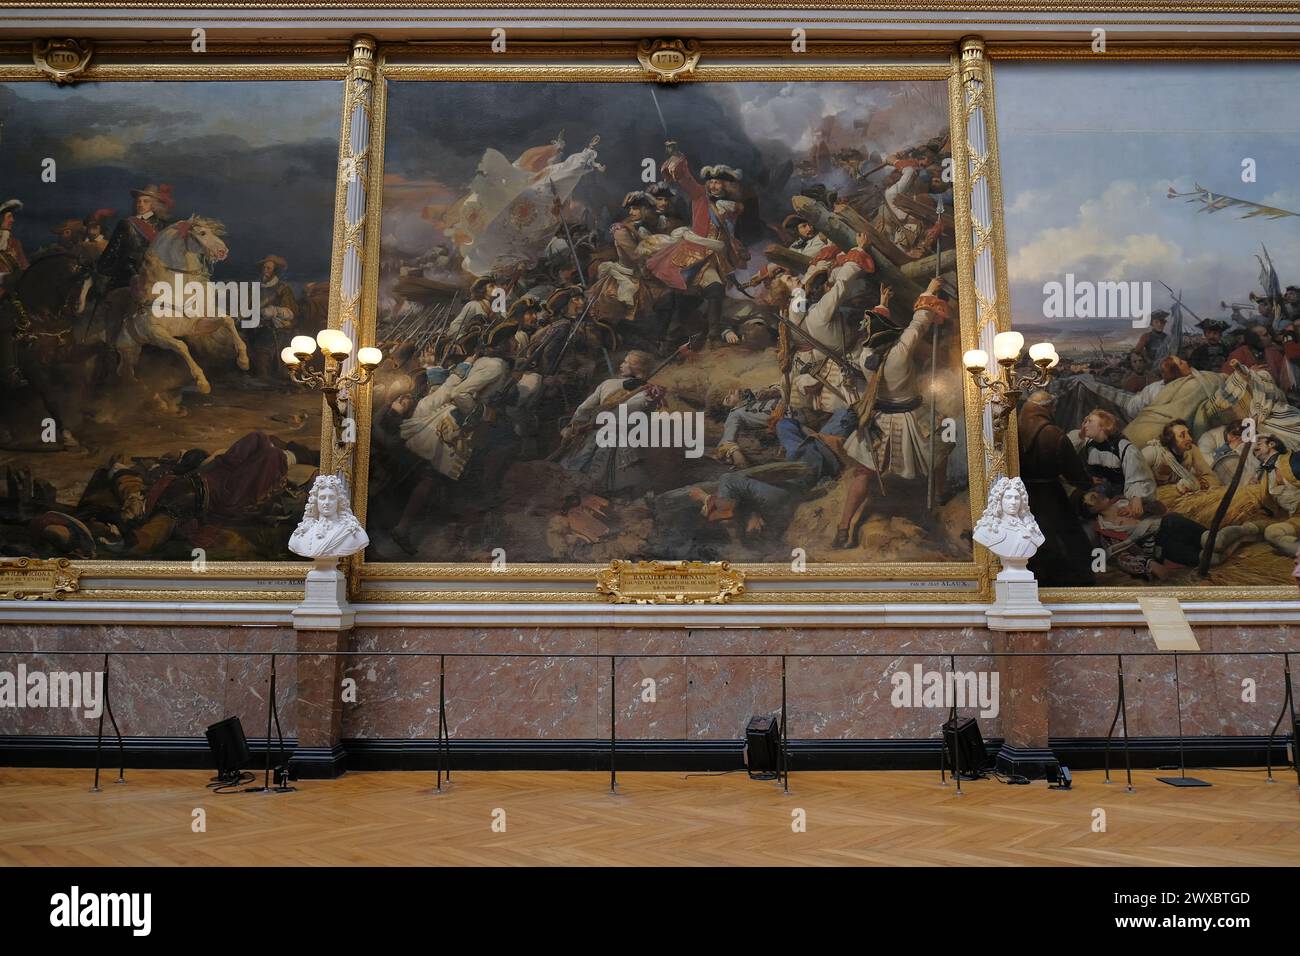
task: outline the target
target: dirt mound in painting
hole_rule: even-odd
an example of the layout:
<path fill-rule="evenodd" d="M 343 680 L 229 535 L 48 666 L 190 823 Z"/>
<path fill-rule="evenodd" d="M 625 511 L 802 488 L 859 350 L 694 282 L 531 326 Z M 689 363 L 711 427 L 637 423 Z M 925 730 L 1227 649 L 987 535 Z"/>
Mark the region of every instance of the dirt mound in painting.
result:
<path fill-rule="evenodd" d="M 1161 584 L 1165 586 L 1191 587 L 1204 585 L 1237 588 L 1276 584 L 1286 587 L 1296 563 L 1293 559 L 1278 553 L 1267 543 L 1259 542 L 1240 548 L 1227 562 L 1211 569 L 1208 577 L 1202 578 L 1193 567 L 1174 569 Z M 1096 576 L 1096 583 L 1100 586 L 1127 587 L 1141 586 L 1144 582 L 1112 566 L 1111 570 Z"/>
<path fill-rule="evenodd" d="M 934 520 L 927 523 L 924 512 L 925 494 L 923 482 L 891 484 L 889 497 L 880 496 L 878 485 L 858 522 L 855 546 L 841 550 L 829 547 L 839 523 L 846 494 L 845 484 L 836 482 L 823 497 L 801 503 L 796 509 L 785 536 L 791 548 L 804 547 L 809 561 L 859 563 L 969 561 L 971 554 L 969 538 L 972 526 L 969 505 L 964 492 L 938 508 Z"/>

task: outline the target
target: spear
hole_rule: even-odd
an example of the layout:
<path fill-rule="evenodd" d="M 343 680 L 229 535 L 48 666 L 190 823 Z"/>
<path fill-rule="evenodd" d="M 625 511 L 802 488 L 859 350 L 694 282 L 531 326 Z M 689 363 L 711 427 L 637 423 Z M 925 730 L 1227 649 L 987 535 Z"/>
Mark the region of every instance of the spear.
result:
<path fill-rule="evenodd" d="M 1160 284 L 1165 287 L 1175 302 L 1198 322 L 1203 321 L 1195 312 L 1183 303 L 1179 295 L 1174 292 L 1174 290 L 1161 280 Z"/>
<path fill-rule="evenodd" d="M 563 226 L 564 232 L 574 261 L 579 283 L 586 290 L 587 286 L 580 259 L 567 220 L 563 214 L 561 200 L 553 178 L 547 180 L 555 199 L 557 215 Z"/>

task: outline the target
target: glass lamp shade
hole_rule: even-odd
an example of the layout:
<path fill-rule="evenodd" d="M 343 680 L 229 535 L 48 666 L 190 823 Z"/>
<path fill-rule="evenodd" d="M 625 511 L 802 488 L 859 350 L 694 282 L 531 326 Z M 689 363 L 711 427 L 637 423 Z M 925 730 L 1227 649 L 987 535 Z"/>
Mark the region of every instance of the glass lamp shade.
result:
<path fill-rule="evenodd" d="M 994 339 L 994 352 L 996 359 L 1000 362 L 1013 362 L 1019 357 L 1024 344 L 1024 339 L 1022 334 L 1012 331 L 998 333 Z"/>
<path fill-rule="evenodd" d="M 1049 360 L 1056 356 L 1056 352 L 1054 347 L 1051 343 L 1045 342 L 1039 342 L 1030 347 L 1029 354 L 1031 361 L 1037 364 L 1041 362 Z"/>
<path fill-rule="evenodd" d="M 292 346 L 288 346 L 281 351 L 280 356 L 283 363 L 287 366 L 294 367 L 302 363 Z"/>
<path fill-rule="evenodd" d="M 382 361 L 383 355 L 380 349 L 373 347 L 366 347 L 358 350 L 357 356 L 357 360 L 359 364 L 366 368 L 373 368 L 378 366 Z"/>
<path fill-rule="evenodd" d="M 316 340 L 324 352 L 337 359 L 346 357 L 351 354 L 352 344 L 345 334 L 336 329 L 325 329 L 317 334 Z"/>
<path fill-rule="evenodd" d="M 293 353 L 301 355 L 309 355 L 314 354 L 317 346 L 316 341 L 309 336 L 303 335 L 299 335 L 292 338 L 289 348 Z"/>
<path fill-rule="evenodd" d="M 988 367 L 988 356 L 985 351 L 978 349 L 974 349 L 966 352 L 963 357 L 963 364 L 965 368 L 971 371 L 984 370 Z"/>

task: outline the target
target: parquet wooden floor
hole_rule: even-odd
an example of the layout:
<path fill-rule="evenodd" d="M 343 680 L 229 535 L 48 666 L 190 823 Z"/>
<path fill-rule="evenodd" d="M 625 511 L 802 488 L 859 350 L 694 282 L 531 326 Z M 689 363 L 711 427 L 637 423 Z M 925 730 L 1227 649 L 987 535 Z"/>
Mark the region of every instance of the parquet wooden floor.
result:
<path fill-rule="evenodd" d="M 751 781 L 743 774 L 686 777 L 680 773 L 627 773 L 620 776 L 620 795 L 608 795 L 606 774 L 555 772 L 460 772 L 442 794 L 431 793 L 435 775 L 424 772 L 351 773 L 336 781 L 300 781 L 298 793 L 211 795 L 204 787 L 208 774 L 188 771 L 127 771 L 127 785 L 115 785 L 108 773 L 102 794 L 90 794 L 91 771 L 0 768 L 0 865 L 773 865 L 1300 865 L 1300 793 L 1293 773 L 1269 786 L 1261 773 L 1197 771 L 1213 788 L 1180 790 L 1158 783 L 1155 770 L 1135 772 L 1136 793 L 1103 784 L 1101 772 L 1079 772 L 1072 791 L 1049 791 L 1044 783 L 1011 787 L 992 780 L 967 783 L 960 799 L 931 772 L 824 772 L 793 774 L 788 797 L 774 783 Z M 193 810 L 206 811 L 206 832 L 192 832 Z M 791 826 L 799 809 L 806 814 L 806 832 L 794 832 Z M 494 811 L 504 811 L 505 832 L 493 831 Z M 1095 832 L 1098 809 L 1105 812 L 1105 832 Z"/>

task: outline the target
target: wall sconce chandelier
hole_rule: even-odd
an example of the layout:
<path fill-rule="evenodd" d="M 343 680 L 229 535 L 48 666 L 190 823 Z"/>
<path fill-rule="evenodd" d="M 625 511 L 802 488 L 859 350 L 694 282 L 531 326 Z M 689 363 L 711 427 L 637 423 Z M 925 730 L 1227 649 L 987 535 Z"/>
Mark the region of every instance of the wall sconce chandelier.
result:
<path fill-rule="evenodd" d="M 380 349 L 373 347 L 363 347 L 356 352 L 357 368 L 343 374 L 343 365 L 352 355 L 353 343 L 341 330 L 324 328 L 314 339 L 306 335 L 294 336 L 290 345 L 283 349 L 280 356 L 295 383 L 321 390 L 332 413 L 336 445 L 347 444 L 340 439 L 343 429 L 344 416 L 338 397 L 341 390 L 369 382 L 374 369 L 382 362 L 383 355 Z M 309 363 L 319 344 L 323 364 L 319 371 L 309 367 Z"/>
<path fill-rule="evenodd" d="M 1059 363 L 1059 356 L 1051 342 L 1041 342 L 1030 346 L 1029 355 L 1033 368 L 1024 374 L 1016 371 L 1024 345 L 1023 334 L 1007 330 L 996 335 L 994 339 L 994 357 L 998 366 L 998 373 L 992 378 L 988 374 L 989 355 L 981 349 L 968 350 L 963 357 L 963 364 L 974 379 L 984 403 L 992 406 L 992 418 L 994 446 L 1000 453 L 1004 448 L 1005 434 L 1010 414 L 1027 391 L 1043 387 L 1051 380 L 1050 370 Z"/>

